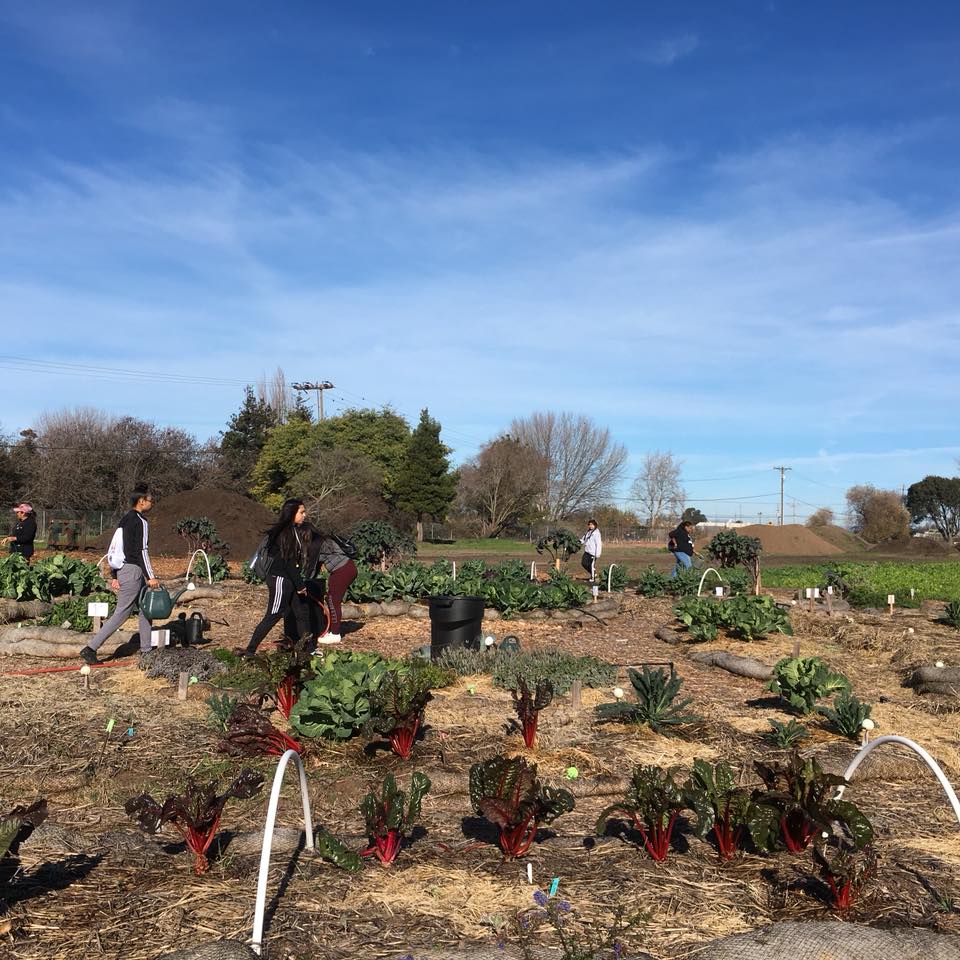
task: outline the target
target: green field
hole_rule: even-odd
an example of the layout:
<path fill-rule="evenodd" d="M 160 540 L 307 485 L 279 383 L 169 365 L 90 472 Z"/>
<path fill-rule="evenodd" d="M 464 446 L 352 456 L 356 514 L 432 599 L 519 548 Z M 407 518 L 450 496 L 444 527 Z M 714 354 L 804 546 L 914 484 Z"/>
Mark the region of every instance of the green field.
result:
<path fill-rule="evenodd" d="M 895 594 L 898 604 L 910 604 L 910 589 L 914 590 L 914 603 L 926 599 L 951 600 L 960 598 L 960 561 L 924 562 L 883 561 L 874 563 L 856 562 L 825 563 L 763 568 L 763 585 L 769 587 L 803 588 L 825 585 L 828 581 L 828 573 L 833 572 L 849 585 L 857 601 L 869 600 L 870 605 L 883 605 L 888 594 Z"/>

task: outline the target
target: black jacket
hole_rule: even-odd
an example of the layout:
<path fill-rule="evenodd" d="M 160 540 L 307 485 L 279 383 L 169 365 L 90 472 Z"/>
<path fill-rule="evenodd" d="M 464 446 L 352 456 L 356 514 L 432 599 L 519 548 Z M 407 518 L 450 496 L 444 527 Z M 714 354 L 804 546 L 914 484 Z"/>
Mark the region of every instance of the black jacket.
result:
<path fill-rule="evenodd" d="M 694 543 L 686 528 L 682 524 L 669 533 L 670 543 L 676 545 L 671 545 L 670 549 L 674 552 L 684 553 L 689 556 L 693 556 L 694 552 Z"/>
<path fill-rule="evenodd" d="M 34 554 L 34 542 L 36 538 L 37 528 L 36 517 L 29 515 L 22 520 L 18 520 L 11 533 L 16 539 L 9 545 L 10 553 L 18 553 L 28 559 Z"/>

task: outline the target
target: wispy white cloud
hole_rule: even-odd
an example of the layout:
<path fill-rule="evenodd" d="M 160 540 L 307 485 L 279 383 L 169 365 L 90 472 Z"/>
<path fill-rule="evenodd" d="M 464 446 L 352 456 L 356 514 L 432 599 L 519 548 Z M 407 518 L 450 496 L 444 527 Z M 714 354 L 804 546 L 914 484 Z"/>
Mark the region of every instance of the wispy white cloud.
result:
<path fill-rule="evenodd" d="M 698 34 L 688 32 L 665 38 L 644 48 L 640 54 L 640 59 L 648 63 L 659 66 L 669 66 L 693 53 L 700 45 L 700 39 Z"/>
<path fill-rule="evenodd" d="M 390 402 L 412 416 L 426 404 L 456 433 L 462 455 L 519 414 L 542 408 L 584 408 L 636 451 L 665 447 L 752 459 L 775 450 L 778 461 L 836 469 L 897 461 L 908 447 L 942 459 L 953 441 L 960 390 L 960 277 L 944 267 L 960 255 L 960 219 L 955 209 L 924 216 L 858 187 L 863 171 L 895 148 L 858 135 L 824 143 L 790 140 L 717 162 L 695 189 L 686 184 L 679 160 L 656 146 L 575 160 L 529 155 L 499 160 L 463 150 L 371 153 L 267 151 L 241 165 L 230 151 L 228 122 L 213 116 L 197 151 L 174 170 L 60 165 L 36 174 L 27 188 L 0 197 L 0 290 L 5 314 L 30 331 L 40 350 L 72 358 L 138 356 L 123 331 L 147 329 L 177 348 L 162 355 L 162 364 L 187 371 L 197 365 L 251 379 L 280 363 L 294 375 L 326 375 L 351 392 L 341 402 Z M 139 413 L 173 419 L 197 408 L 198 397 L 166 395 Z M 807 453 L 854 437 L 873 447 L 865 460 Z M 61 391 L 62 402 L 98 403 L 98 385 L 70 383 Z M 206 398 L 212 433 L 236 405 L 236 396 Z M 4 419 L 31 417 L 29 394 L 17 390 Z M 180 103 L 164 108 L 196 117 L 204 128 L 202 110 Z M 819 176 L 811 169 L 827 155 L 843 158 Z M 825 202 L 824 189 L 844 200 Z"/>

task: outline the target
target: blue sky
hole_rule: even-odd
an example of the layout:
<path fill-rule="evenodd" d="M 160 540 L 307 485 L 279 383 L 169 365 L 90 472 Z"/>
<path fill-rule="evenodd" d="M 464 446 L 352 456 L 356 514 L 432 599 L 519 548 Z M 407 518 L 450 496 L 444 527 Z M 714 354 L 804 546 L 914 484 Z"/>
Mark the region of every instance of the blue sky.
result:
<path fill-rule="evenodd" d="M 15 434 L 45 409 L 84 405 L 183 426 L 203 438 L 216 434 L 242 399 L 242 386 L 281 366 L 291 378 L 331 379 L 327 410 L 389 403 L 412 420 L 428 405 L 460 460 L 518 416 L 547 408 L 589 414 L 630 450 L 630 479 L 646 451 L 670 449 L 683 460 L 688 492 L 711 515 L 773 516 L 778 464 L 789 465 L 786 518 L 826 503 L 841 508 L 845 489 L 857 481 L 898 488 L 930 473 L 957 474 L 960 337 L 960 70 L 960 12 L 955 4 L 728 2 L 723 3 L 419 2 L 19 2 L 0 0 L 0 313 L 7 336 L 0 360 L 0 429 Z M 26 368 L 16 357 L 88 368 Z M 210 383 L 164 381 L 160 376 L 210 378 Z M 143 371 L 138 384 L 109 370 Z"/>

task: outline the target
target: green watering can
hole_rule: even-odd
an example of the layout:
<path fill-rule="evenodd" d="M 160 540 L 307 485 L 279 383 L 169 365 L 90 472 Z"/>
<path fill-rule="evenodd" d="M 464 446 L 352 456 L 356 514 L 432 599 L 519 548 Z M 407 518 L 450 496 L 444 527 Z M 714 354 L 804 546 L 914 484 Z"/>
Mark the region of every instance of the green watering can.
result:
<path fill-rule="evenodd" d="M 150 621 L 168 619 L 171 615 L 176 601 L 185 592 L 196 589 L 195 584 L 191 582 L 172 596 L 164 587 L 150 588 L 144 587 L 139 596 L 139 604 L 141 612 Z"/>

